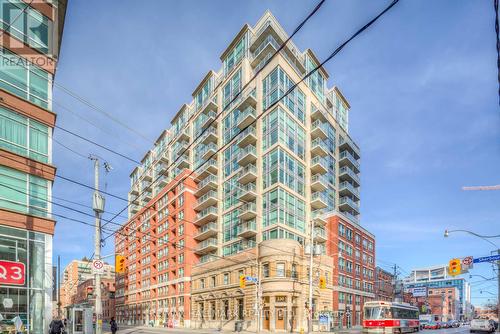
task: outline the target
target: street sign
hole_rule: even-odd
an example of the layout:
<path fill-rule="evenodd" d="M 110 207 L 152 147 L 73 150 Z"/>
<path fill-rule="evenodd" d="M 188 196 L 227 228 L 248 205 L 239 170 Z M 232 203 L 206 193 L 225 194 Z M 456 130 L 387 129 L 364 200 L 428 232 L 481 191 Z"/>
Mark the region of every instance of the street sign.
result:
<path fill-rule="evenodd" d="M 468 256 L 463 259 L 462 260 L 462 264 L 466 266 L 470 266 L 473 262 L 473 258 L 472 256 Z"/>
<path fill-rule="evenodd" d="M 94 275 L 95 274 L 96 274 L 100 275 L 104 273 L 104 263 L 100 260 L 93 260 L 92 267 Z"/>
<path fill-rule="evenodd" d="M 495 261 L 499 261 L 500 259 L 500 254 L 496 255 L 494 255 L 490 256 L 477 258 L 473 259 L 473 263 L 490 262 Z"/>
<path fill-rule="evenodd" d="M 0 284 L 11 285 L 25 285 L 25 264 L 20 262 L 6 261 L 2 260 L 0 263 Z"/>
<path fill-rule="evenodd" d="M 427 287 L 414 287 L 412 293 L 413 297 L 426 297 L 427 295 Z"/>
<path fill-rule="evenodd" d="M 258 281 L 259 280 L 255 277 L 250 276 L 246 276 L 245 279 L 246 282 L 250 282 L 257 283 Z"/>

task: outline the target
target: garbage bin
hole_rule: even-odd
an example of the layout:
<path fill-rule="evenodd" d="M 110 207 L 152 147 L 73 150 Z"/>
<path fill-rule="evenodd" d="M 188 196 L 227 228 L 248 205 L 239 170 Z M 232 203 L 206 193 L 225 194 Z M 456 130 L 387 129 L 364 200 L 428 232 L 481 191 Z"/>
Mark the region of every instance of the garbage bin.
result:
<path fill-rule="evenodd" d="M 235 321 L 235 330 L 236 332 L 240 332 L 242 331 L 243 323 L 242 321 Z"/>

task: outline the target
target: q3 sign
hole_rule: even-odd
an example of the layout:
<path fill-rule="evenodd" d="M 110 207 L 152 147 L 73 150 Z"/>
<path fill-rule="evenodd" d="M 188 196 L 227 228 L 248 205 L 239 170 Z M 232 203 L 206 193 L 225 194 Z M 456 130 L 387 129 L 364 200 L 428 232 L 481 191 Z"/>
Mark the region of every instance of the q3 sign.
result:
<path fill-rule="evenodd" d="M 11 285 L 25 285 L 25 267 L 24 263 L 0 260 L 0 284 Z"/>

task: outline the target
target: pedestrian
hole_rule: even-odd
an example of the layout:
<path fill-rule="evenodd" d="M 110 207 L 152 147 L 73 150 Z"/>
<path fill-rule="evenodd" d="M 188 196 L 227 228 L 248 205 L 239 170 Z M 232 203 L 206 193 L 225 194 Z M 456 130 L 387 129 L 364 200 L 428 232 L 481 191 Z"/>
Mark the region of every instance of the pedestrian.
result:
<path fill-rule="evenodd" d="M 49 334 L 63 334 L 64 326 L 63 322 L 60 320 L 61 319 L 57 317 L 53 319 L 49 325 Z"/>
<path fill-rule="evenodd" d="M 110 327 L 112 334 L 116 334 L 116 333 L 118 329 L 118 327 L 114 317 L 112 317 L 110 323 Z"/>

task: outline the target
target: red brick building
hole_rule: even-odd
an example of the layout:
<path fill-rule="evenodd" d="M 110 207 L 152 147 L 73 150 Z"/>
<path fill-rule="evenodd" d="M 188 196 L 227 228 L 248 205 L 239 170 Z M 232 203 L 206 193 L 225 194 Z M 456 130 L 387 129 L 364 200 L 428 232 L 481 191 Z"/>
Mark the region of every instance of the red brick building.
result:
<path fill-rule="evenodd" d="M 394 291 L 394 287 L 393 282 L 394 276 L 387 271 L 379 267 L 375 267 L 375 279 L 374 283 L 375 289 L 375 299 L 382 301 L 393 301 L 395 296 Z"/>
<path fill-rule="evenodd" d="M 112 317 L 115 317 L 115 278 L 101 278 L 101 296 L 103 316 L 103 322 L 109 322 Z M 94 280 L 93 278 L 86 280 L 78 285 L 76 293 L 72 299 L 72 304 L 81 304 L 88 303 L 94 305 L 95 301 Z"/>
<path fill-rule="evenodd" d="M 329 237 L 327 243 L 327 255 L 334 257 L 334 266 L 332 278 L 334 283 L 333 302 L 333 308 L 335 321 L 335 325 L 344 327 L 361 326 L 363 319 L 363 306 L 364 302 L 374 300 L 375 242 L 375 236 L 359 225 L 352 222 L 338 215 L 329 217 L 328 222 Z"/>
<path fill-rule="evenodd" d="M 154 321 L 155 325 L 161 325 L 168 321 L 178 327 L 189 327 L 190 315 L 191 266 L 198 262 L 198 257 L 193 251 L 197 243 L 193 237 L 197 232 L 197 228 L 194 224 L 196 213 L 193 208 L 196 202 L 194 191 L 196 184 L 192 178 L 183 178 L 190 172 L 186 170 L 165 186 L 149 201 L 147 205 L 131 217 L 116 236 L 115 245 L 116 254 L 125 254 L 127 273 L 116 275 L 116 318 L 119 323 L 132 324 L 144 324 Z"/>

